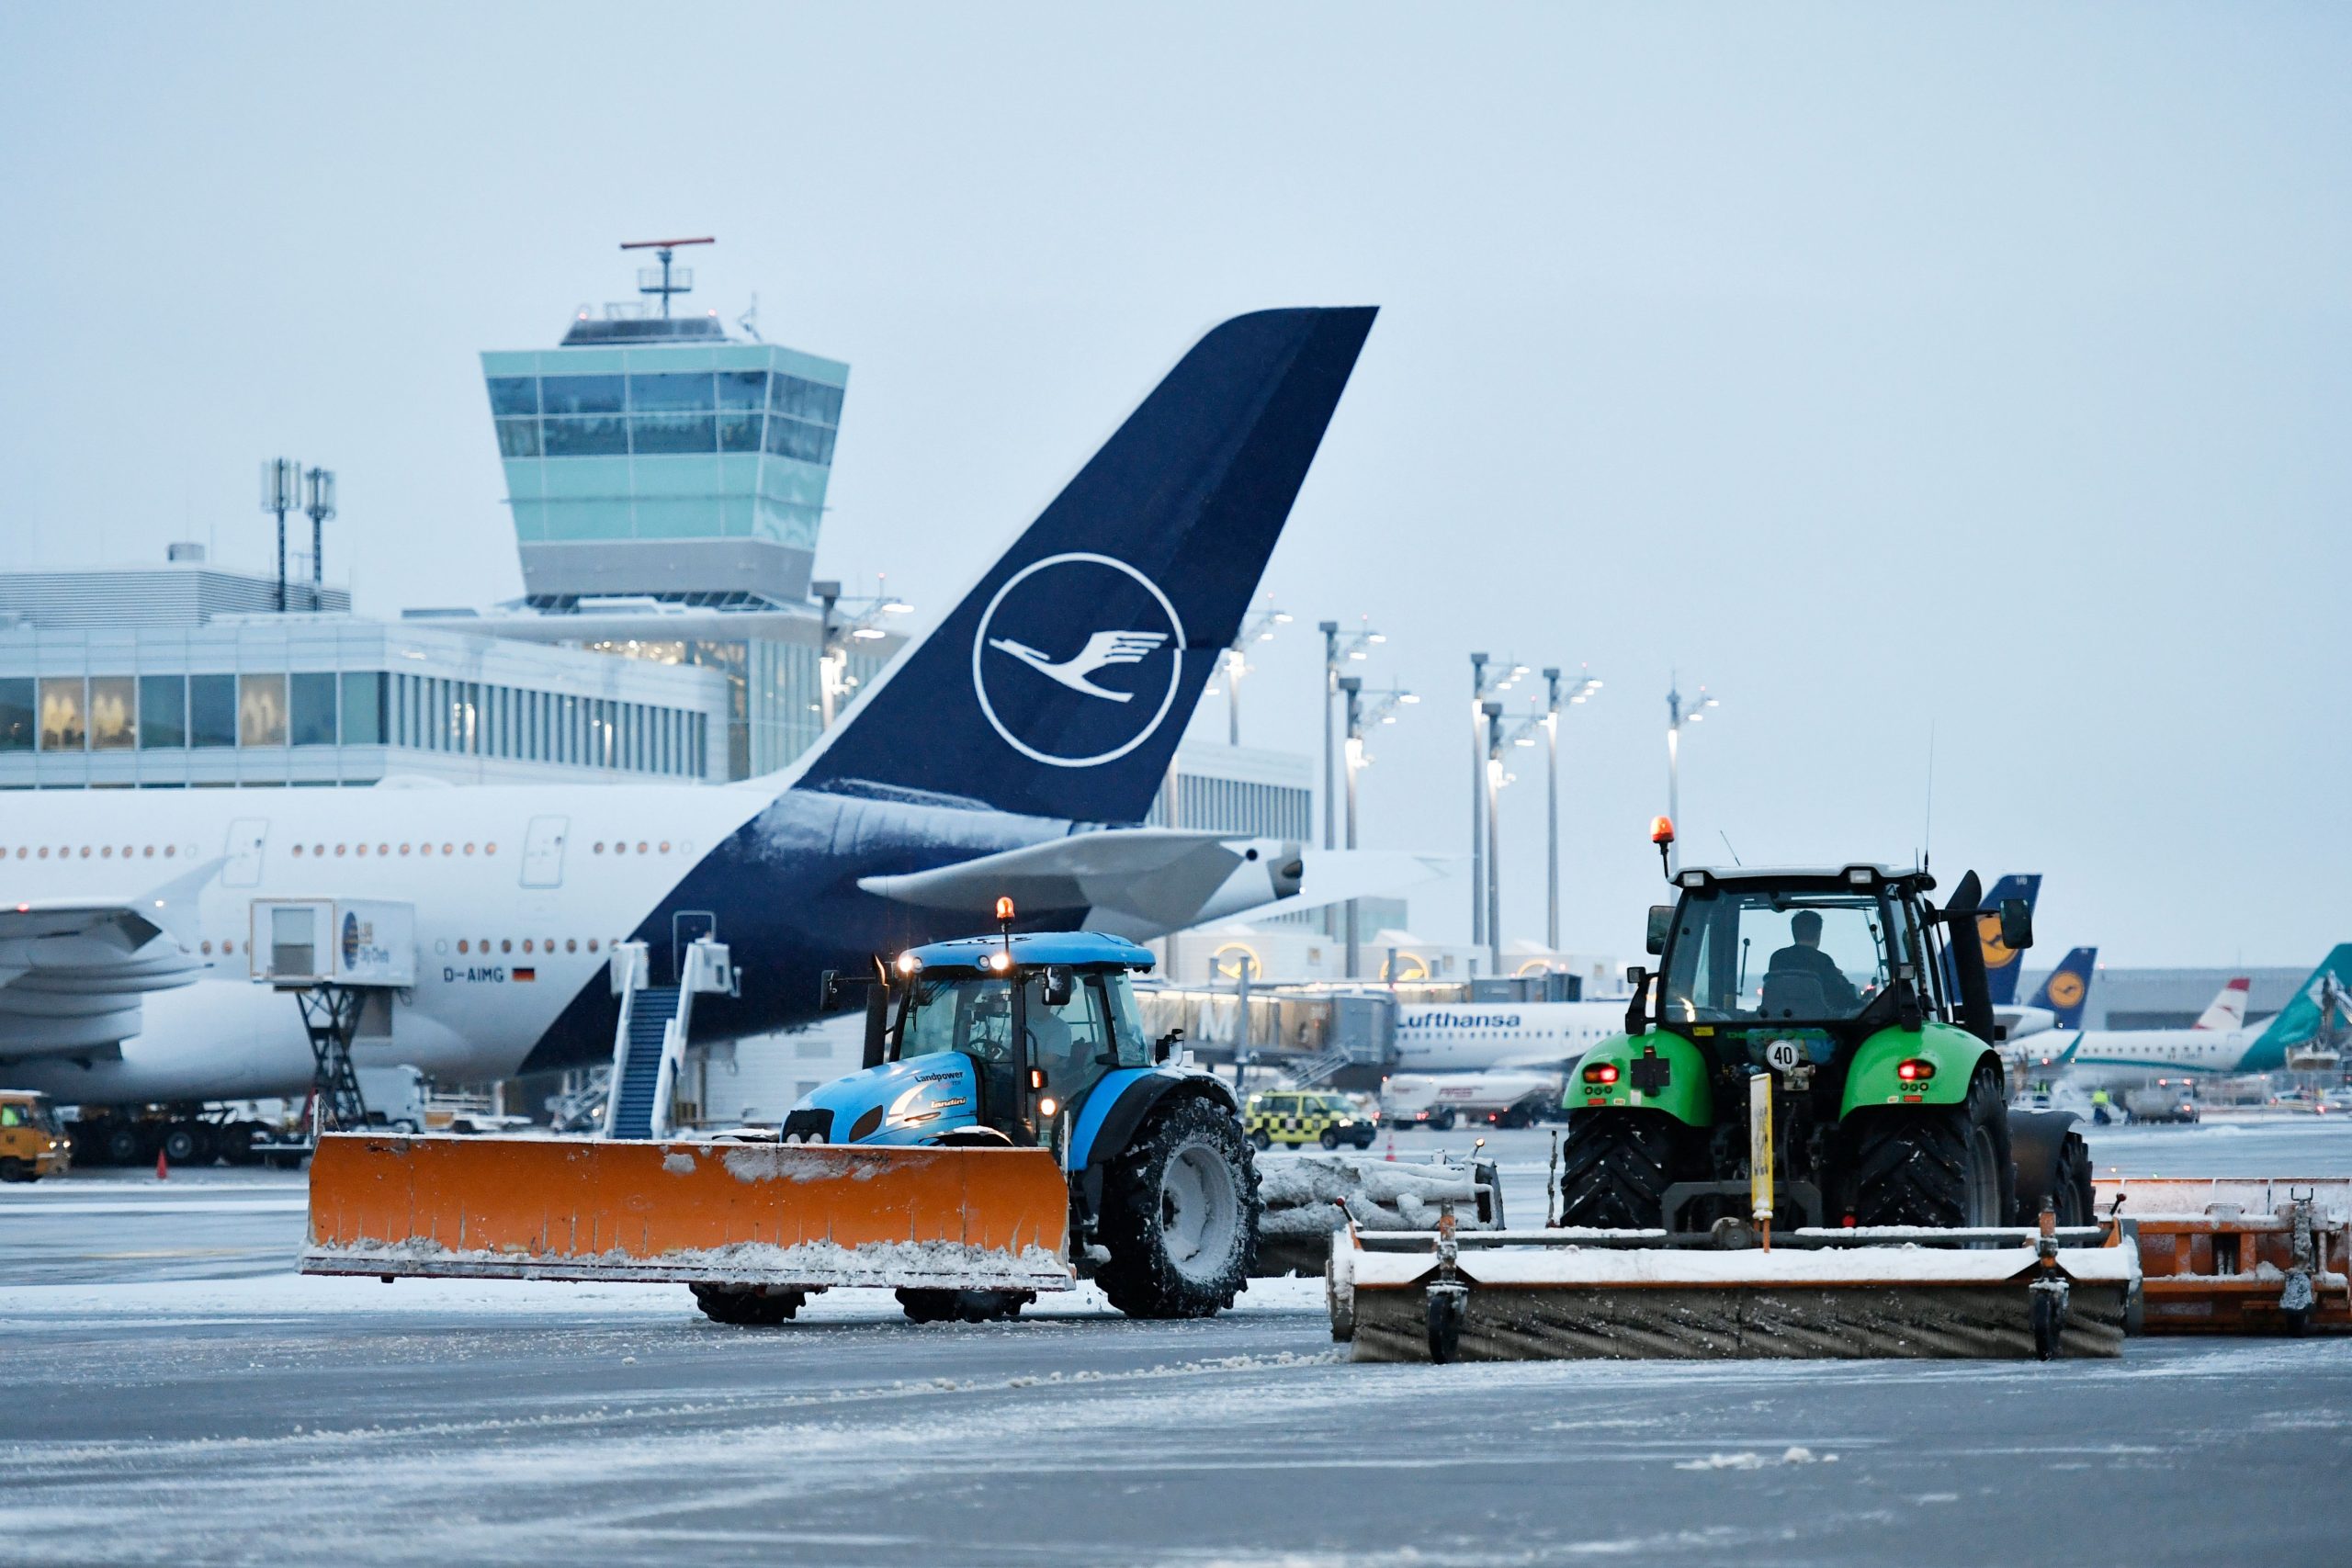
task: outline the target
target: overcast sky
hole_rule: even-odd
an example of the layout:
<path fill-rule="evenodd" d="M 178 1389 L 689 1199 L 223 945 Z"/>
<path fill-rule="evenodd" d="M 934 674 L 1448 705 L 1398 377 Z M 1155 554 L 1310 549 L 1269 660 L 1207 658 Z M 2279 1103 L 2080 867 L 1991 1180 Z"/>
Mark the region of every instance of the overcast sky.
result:
<path fill-rule="evenodd" d="M 1663 803 L 1668 671 L 1724 704 L 1686 742 L 1681 827 L 1694 859 L 1907 859 L 1924 838 L 1931 734 L 1936 865 L 2044 871 L 2044 947 L 2096 942 L 2109 964 L 2309 964 L 2352 929 L 2346 907 L 2352 501 L 2352 14 L 2335 6 L 1116 7 L 57 6 L 0 1 L 0 226 L 17 315 L 0 365 L 0 569 L 152 559 L 182 536 L 258 567 L 271 541 L 254 498 L 255 460 L 281 451 L 339 469 L 344 504 L 327 555 L 366 611 L 494 602 L 521 589 L 476 353 L 553 344 L 574 306 L 629 297 L 629 238 L 709 232 L 694 299 L 734 318 L 756 293 L 765 335 L 853 365 L 820 570 L 876 573 L 931 615 L 982 567 L 1202 329 L 1252 307 L 1374 303 L 1384 310 L 1268 576 L 1270 598 L 1296 617 L 1243 687 L 1245 740 L 1312 750 L 1318 742 L 1317 619 L 1367 617 L 1391 638 L 1363 672 L 1430 698 L 1379 737 L 1362 803 L 1371 846 L 1467 850 L 1467 651 L 1589 667 L 1607 687 L 1566 729 L 1566 942 L 1632 957 L 1657 880 L 1644 826 Z M 1528 750 L 1504 808 L 1506 930 L 1542 934 L 1542 754 Z M 1422 935 L 1467 936 L 1467 874 L 1413 897 Z M 1223 736 L 1224 701 L 1209 697 L 1193 733 Z"/>

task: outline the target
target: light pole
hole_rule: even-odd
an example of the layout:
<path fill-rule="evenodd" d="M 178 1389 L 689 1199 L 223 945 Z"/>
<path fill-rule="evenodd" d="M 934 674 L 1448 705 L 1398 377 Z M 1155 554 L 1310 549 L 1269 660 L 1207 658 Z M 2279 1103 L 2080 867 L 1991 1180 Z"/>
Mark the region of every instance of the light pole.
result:
<path fill-rule="evenodd" d="M 336 482 L 334 471 L 313 467 L 306 474 L 306 512 L 313 525 L 313 545 L 312 557 L 313 579 L 312 609 L 315 613 L 322 608 L 322 523 L 336 516 Z"/>
<path fill-rule="evenodd" d="M 877 579 L 877 594 L 846 601 L 859 608 L 846 618 L 836 612 L 844 602 L 842 582 L 837 580 L 811 581 L 808 590 L 820 604 L 820 636 L 819 672 L 820 728 L 829 731 L 836 719 L 840 695 L 857 683 L 847 672 L 849 642 L 885 639 L 889 634 L 878 624 L 885 616 L 909 614 L 913 606 L 888 594 L 885 580 Z"/>
<path fill-rule="evenodd" d="M 1498 794 L 1502 772 L 1502 703 L 1488 699 L 1480 705 L 1487 730 L 1483 798 L 1485 814 L 1485 930 L 1492 976 L 1500 975 Z"/>
<path fill-rule="evenodd" d="M 1291 615 L 1278 610 L 1265 609 L 1244 628 L 1225 652 L 1224 660 L 1226 670 L 1228 706 L 1228 744 L 1236 748 L 1240 745 L 1238 683 L 1242 676 L 1249 672 L 1244 650 L 1249 644 L 1272 640 L 1275 627 L 1291 622 Z"/>
<path fill-rule="evenodd" d="M 1508 690 L 1528 668 L 1515 663 L 1495 679 L 1489 669 L 1489 657 L 1482 651 L 1470 654 L 1473 674 L 1471 721 L 1473 768 L 1472 819 L 1473 858 L 1473 946 L 1487 943 L 1487 883 L 1491 869 L 1488 852 L 1489 833 L 1485 818 L 1487 807 L 1486 771 L 1488 739 L 1482 703 L 1490 695 Z"/>
<path fill-rule="evenodd" d="M 1686 711 L 1679 687 L 1679 672 L 1670 671 L 1668 694 L 1669 720 L 1668 738 L 1669 766 L 1669 794 L 1668 817 L 1675 825 L 1676 841 L 1668 846 L 1668 874 L 1679 870 L 1679 843 L 1682 834 L 1679 808 L 1679 742 L 1681 727 L 1686 722 L 1701 722 L 1706 710 L 1719 705 L 1718 701 L 1701 685 Z"/>
<path fill-rule="evenodd" d="M 1340 671 L 1343 660 L 1361 661 L 1368 657 L 1367 647 L 1385 641 L 1385 636 L 1370 630 L 1368 624 L 1343 639 L 1339 621 L 1321 621 L 1317 626 L 1324 638 L 1326 683 L 1324 711 L 1323 782 L 1324 824 L 1323 847 L 1327 852 L 1337 848 L 1336 817 L 1337 809 L 1334 777 L 1334 705 L 1340 691 Z"/>
<path fill-rule="evenodd" d="M 1575 682 L 1564 694 L 1561 670 L 1549 666 L 1543 671 L 1548 686 L 1548 705 L 1544 719 L 1548 749 L 1547 783 L 1547 908 L 1546 946 L 1555 955 L 1560 950 L 1559 814 L 1558 809 L 1560 716 L 1563 705 L 1582 705 L 1603 682 L 1580 672 Z"/>
<path fill-rule="evenodd" d="M 1346 831 L 1345 845 L 1351 852 L 1358 847 L 1358 773 L 1371 761 L 1363 746 L 1366 726 L 1394 724 L 1396 707 L 1419 702 L 1415 695 L 1399 688 L 1379 695 L 1368 714 L 1361 702 L 1362 680 L 1353 676 L 1341 678 L 1339 682 L 1346 703 Z M 1352 897 L 1345 902 L 1344 921 L 1345 947 L 1345 978 L 1359 978 L 1361 955 L 1358 902 Z"/>
<path fill-rule="evenodd" d="M 288 458 L 265 460 L 260 467 L 260 510 L 277 514 L 277 611 L 282 615 L 288 608 L 286 560 L 286 514 L 301 510 L 302 468 L 299 460 Z"/>

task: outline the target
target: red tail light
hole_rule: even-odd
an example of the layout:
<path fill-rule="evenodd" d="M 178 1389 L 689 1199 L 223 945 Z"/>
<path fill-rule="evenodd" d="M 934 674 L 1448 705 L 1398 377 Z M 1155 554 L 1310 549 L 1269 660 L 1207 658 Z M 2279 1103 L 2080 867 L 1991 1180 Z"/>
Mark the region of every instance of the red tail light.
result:
<path fill-rule="evenodd" d="M 1616 1064 L 1604 1062 L 1587 1065 L 1582 1069 L 1582 1079 L 1588 1083 L 1608 1085 L 1618 1081 L 1621 1070 Z"/>
<path fill-rule="evenodd" d="M 1899 1063 L 1896 1069 L 1898 1078 L 1906 1083 L 1921 1082 L 1933 1078 L 1936 1071 L 1935 1064 L 1928 1059 L 1911 1058 Z"/>

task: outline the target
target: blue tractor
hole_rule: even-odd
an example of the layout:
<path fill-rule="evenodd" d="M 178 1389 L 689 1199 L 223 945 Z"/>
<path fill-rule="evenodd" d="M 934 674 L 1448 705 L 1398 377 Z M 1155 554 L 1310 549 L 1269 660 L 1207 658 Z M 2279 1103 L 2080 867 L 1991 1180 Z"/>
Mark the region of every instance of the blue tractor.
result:
<path fill-rule="evenodd" d="M 1069 1179 L 1071 1262 L 1128 1316 L 1203 1318 L 1228 1306 L 1245 1287 L 1257 1248 L 1261 1207 L 1257 1169 L 1233 1091 L 1209 1073 L 1170 1063 L 1182 1032 L 1148 1038 L 1137 1013 L 1130 978 L 1155 963 L 1148 949 L 1113 935 L 1041 932 L 954 940 L 909 949 L 868 979 L 864 1068 L 808 1093 L 789 1113 L 779 1134 L 786 1143 L 1050 1147 Z M 1016 1316 L 1033 1291 L 899 1289 L 902 1308 L 912 1320 L 982 1322 Z M 796 1313 L 806 1292 L 697 1284 L 695 1294 L 707 1315 L 731 1323 L 779 1323 Z"/>

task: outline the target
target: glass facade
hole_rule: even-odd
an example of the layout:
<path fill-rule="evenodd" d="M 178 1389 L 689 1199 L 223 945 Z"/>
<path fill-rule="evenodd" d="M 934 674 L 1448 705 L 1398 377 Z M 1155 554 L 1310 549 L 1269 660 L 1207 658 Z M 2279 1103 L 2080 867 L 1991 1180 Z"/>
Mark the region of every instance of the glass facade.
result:
<path fill-rule="evenodd" d="M 593 347 L 484 355 L 485 381 L 518 537 L 524 544 L 650 540 L 752 538 L 814 551 L 844 398 L 847 367 L 765 344 L 680 344 L 628 348 Z"/>
<path fill-rule="evenodd" d="M 800 756 L 823 732 L 819 653 L 815 646 L 781 642 L 770 638 L 662 640 L 633 639 L 592 641 L 582 645 L 590 651 L 655 661 L 716 669 L 726 677 L 729 692 L 726 777 L 735 781 L 782 770 Z M 843 707 L 888 660 L 852 652 L 846 671 L 848 685 L 839 699 Z"/>

